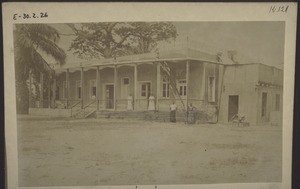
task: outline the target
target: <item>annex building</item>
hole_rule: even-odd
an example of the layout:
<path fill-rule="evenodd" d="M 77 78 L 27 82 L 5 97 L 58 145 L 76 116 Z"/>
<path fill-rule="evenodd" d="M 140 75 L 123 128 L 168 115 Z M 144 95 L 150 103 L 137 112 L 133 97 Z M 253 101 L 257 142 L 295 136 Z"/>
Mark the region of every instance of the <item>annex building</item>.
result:
<path fill-rule="evenodd" d="M 75 63 L 71 62 L 61 66 L 55 65 L 55 77 L 51 85 L 51 94 L 47 100 L 41 96 L 38 103 L 31 103 L 30 114 L 72 117 L 102 117 L 115 115 L 128 117 L 151 112 L 157 120 L 162 115 L 168 116 L 170 104 L 174 101 L 178 107 L 178 116 L 185 114 L 188 103 L 196 107 L 198 115 L 197 119 L 204 122 L 217 122 L 226 123 L 232 121 L 232 117 L 237 114 L 244 115 L 247 122 L 256 125 L 268 122 L 281 124 L 283 85 L 283 71 L 278 68 L 251 61 L 239 61 L 236 51 L 229 51 L 221 53 L 208 53 L 188 46 L 184 48 L 162 50 L 152 53 L 133 55 Z M 41 82 L 41 88 L 45 85 Z"/>

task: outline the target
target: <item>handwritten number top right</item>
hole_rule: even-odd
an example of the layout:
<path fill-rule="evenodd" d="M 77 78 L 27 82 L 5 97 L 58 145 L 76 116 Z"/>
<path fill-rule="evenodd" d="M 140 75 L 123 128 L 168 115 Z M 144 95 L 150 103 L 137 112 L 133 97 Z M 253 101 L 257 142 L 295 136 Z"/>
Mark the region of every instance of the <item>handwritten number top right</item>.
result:
<path fill-rule="evenodd" d="M 270 7 L 269 12 L 270 13 L 276 13 L 280 12 L 287 13 L 288 11 L 289 6 L 288 5 L 286 6 L 276 6 L 274 5 Z"/>

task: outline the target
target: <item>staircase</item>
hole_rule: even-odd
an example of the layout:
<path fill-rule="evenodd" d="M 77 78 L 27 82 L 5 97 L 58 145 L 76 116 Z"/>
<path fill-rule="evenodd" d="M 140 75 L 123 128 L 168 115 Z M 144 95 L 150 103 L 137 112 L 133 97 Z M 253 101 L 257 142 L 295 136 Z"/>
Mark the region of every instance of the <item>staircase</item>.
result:
<path fill-rule="evenodd" d="M 95 101 L 97 100 L 93 101 L 89 103 L 85 106 L 82 108 L 81 109 L 81 104 L 73 106 L 71 109 L 72 109 L 72 113 L 71 117 L 74 118 L 86 118 L 92 115 L 97 109 L 97 101 Z"/>

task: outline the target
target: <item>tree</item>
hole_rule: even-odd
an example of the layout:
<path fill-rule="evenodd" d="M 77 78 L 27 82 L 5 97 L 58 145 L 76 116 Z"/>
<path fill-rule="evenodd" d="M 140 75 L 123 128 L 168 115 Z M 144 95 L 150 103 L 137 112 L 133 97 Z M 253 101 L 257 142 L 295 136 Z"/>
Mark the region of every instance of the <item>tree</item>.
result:
<path fill-rule="evenodd" d="M 65 64 L 66 55 L 63 49 L 60 48 L 57 44 L 60 37 L 58 31 L 54 28 L 46 24 L 16 24 L 14 28 L 14 39 L 15 65 L 16 87 L 17 109 L 18 112 L 26 112 L 28 109 L 28 93 L 29 95 L 28 84 L 29 72 L 31 71 L 34 77 L 37 78 L 39 75 L 39 73 L 43 73 L 45 77 L 48 81 L 52 77 L 53 71 L 43 57 L 42 52 L 47 54 L 54 58 L 59 64 Z"/>
<path fill-rule="evenodd" d="M 67 24 L 74 32 L 76 36 L 71 45 L 69 50 L 74 50 L 74 54 L 78 55 L 81 58 L 86 58 L 86 59 L 103 57 L 106 58 L 110 58 L 129 54 L 133 54 L 146 53 L 152 51 L 156 47 L 158 42 L 163 41 L 167 41 L 174 40 L 177 36 L 177 32 L 176 28 L 172 23 L 166 22 L 106 22 L 102 23 L 95 23 L 73 24 Z"/>

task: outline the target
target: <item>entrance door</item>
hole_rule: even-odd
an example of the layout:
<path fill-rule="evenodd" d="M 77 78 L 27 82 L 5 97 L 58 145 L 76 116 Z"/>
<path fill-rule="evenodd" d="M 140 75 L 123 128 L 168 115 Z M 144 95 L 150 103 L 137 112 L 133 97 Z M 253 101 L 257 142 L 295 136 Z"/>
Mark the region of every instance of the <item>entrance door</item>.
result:
<path fill-rule="evenodd" d="M 106 109 L 113 109 L 114 107 L 114 85 L 112 84 L 107 84 L 109 85 L 105 85 L 105 97 Z"/>
<path fill-rule="evenodd" d="M 239 96 L 237 95 L 231 95 L 229 96 L 228 107 L 228 121 L 229 123 L 232 119 L 234 115 L 238 114 L 239 104 Z"/>
<path fill-rule="evenodd" d="M 130 88 L 129 78 L 122 78 L 121 89 L 121 99 L 127 99 L 129 95 L 129 89 L 130 91 L 129 86 Z"/>
<path fill-rule="evenodd" d="M 151 82 L 141 82 L 140 98 L 141 96 L 140 107 L 143 109 L 147 109 L 148 107 L 148 103 L 150 102 L 148 102 L 150 94 L 151 94 Z"/>
<path fill-rule="evenodd" d="M 268 93 L 264 92 L 262 94 L 262 108 L 261 115 L 262 117 L 266 117 L 267 115 L 267 94 Z"/>

